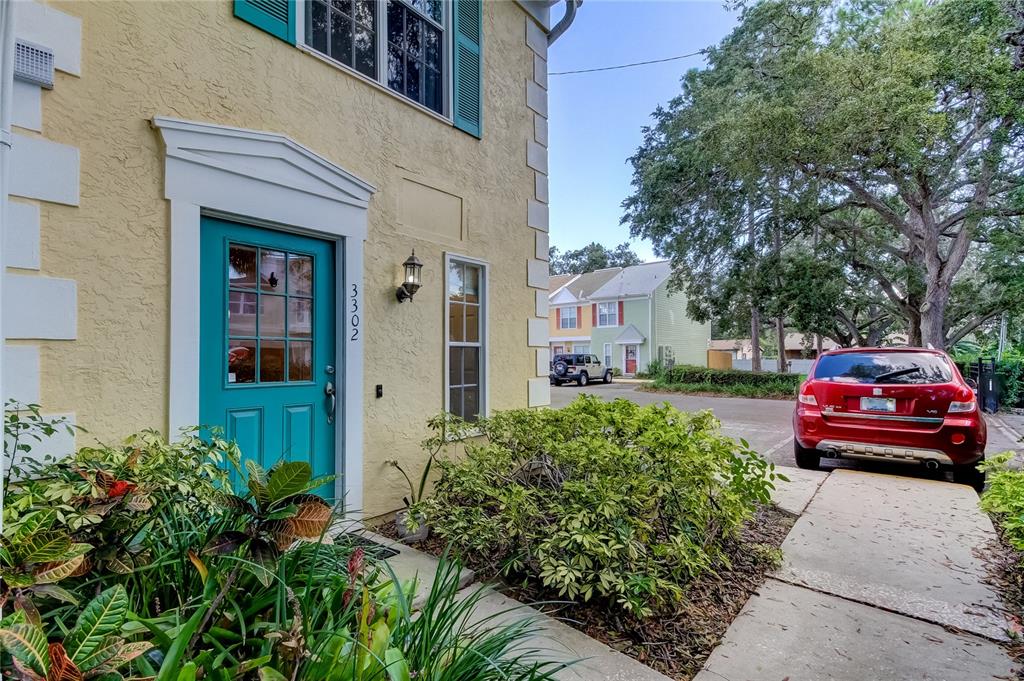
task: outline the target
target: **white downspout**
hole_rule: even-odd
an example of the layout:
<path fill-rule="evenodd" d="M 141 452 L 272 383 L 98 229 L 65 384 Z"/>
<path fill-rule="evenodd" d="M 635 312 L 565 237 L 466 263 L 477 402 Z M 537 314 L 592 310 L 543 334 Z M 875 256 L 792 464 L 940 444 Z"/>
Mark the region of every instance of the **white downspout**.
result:
<path fill-rule="evenodd" d="M 653 317 L 654 313 L 653 302 L 653 294 L 648 296 L 649 302 L 648 327 L 647 341 L 648 347 L 648 365 L 654 362 L 656 353 L 656 349 L 653 343 L 654 339 L 652 335 L 653 327 Z"/>
<path fill-rule="evenodd" d="M 14 65 L 14 0 L 0 0 L 0 300 L 2 302 L 6 255 L 4 247 L 4 237 L 7 227 L 7 217 L 10 151 L 12 139 L 11 131 Z M 1 360 L 6 338 L 3 326 L 3 305 L 0 301 L 0 359 Z M 0 410 L 6 405 L 7 394 L 4 388 L 2 362 L 0 360 Z M 7 467 L 6 453 L 0 461 L 0 487 L 2 487 L 3 475 Z M 0 494 L 0 531 L 2 531 L 3 500 Z"/>

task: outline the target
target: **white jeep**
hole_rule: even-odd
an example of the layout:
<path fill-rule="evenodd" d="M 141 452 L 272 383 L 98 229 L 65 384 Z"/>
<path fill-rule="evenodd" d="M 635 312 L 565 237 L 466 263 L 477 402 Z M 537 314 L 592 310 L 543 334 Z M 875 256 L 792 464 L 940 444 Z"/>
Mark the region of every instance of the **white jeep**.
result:
<path fill-rule="evenodd" d="M 550 380 L 552 385 L 559 386 L 566 382 L 575 382 L 581 387 L 586 385 L 591 381 L 600 380 L 607 384 L 612 382 L 612 368 L 604 367 L 596 355 L 567 353 L 555 355 L 551 363 Z"/>

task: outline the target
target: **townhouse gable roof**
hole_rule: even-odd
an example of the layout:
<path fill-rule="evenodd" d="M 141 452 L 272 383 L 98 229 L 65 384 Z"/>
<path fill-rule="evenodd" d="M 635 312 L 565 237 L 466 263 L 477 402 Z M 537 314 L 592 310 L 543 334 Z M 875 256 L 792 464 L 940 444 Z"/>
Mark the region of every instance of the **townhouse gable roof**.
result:
<path fill-rule="evenodd" d="M 550 292 L 549 296 L 551 304 L 569 304 L 586 300 L 590 298 L 592 294 L 621 272 L 622 268 L 615 267 L 573 276 L 574 277 L 557 289 L 553 285 L 549 287 Z"/>
<path fill-rule="evenodd" d="M 551 275 L 549 278 L 549 295 L 553 295 L 574 279 L 580 275 L 574 274 L 564 274 L 560 275 Z"/>
<path fill-rule="evenodd" d="M 672 271 L 670 261 L 658 261 L 624 268 L 591 294 L 590 298 L 596 300 L 607 300 L 633 297 L 650 296 L 656 288 L 668 279 Z"/>

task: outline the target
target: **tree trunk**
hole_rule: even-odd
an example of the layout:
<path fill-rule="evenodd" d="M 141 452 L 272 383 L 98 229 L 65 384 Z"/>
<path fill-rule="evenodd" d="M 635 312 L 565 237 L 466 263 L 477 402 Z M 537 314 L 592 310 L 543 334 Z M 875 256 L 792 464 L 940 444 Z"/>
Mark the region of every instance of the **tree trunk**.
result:
<path fill-rule="evenodd" d="M 772 203 L 772 232 L 774 256 L 777 262 L 781 267 L 782 231 L 778 208 L 778 188 L 776 187 Z M 786 351 L 785 344 L 786 337 L 784 316 L 780 315 L 776 320 L 776 328 L 778 344 L 778 350 L 777 373 L 787 373 Z M 776 285 L 781 291 L 782 283 L 781 278 L 777 276 Z"/>
<path fill-rule="evenodd" d="M 757 306 L 757 301 L 752 298 L 751 303 L 751 360 L 753 372 L 762 372 L 760 341 L 760 330 L 761 326 L 760 311 Z M 747 207 L 747 220 L 748 242 L 755 256 L 757 251 L 756 236 L 756 226 L 754 212 L 753 201 L 748 198 Z"/>
<path fill-rule="evenodd" d="M 943 292 L 942 287 L 938 286 L 927 292 L 924 304 L 921 308 L 920 321 L 920 344 L 925 347 L 930 346 L 939 350 L 945 350 L 945 310 L 948 299 L 948 292 Z"/>
<path fill-rule="evenodd" d="M 756 306 L 751 309 L 751 353 L 752 371 L 761 373 L 762 369 L 760 342 L 760 331 L 761 323 L 759 311 Z"/>
<path fill-rule="evenodd" d="M 779 348 L 777 370 L 778 373 L 787 373 L 787 362 L 785 346 L 786 334 L 784 320 L 781 316 L 776 319 L 776 329 Z"/>
<path fill-rule="evenodd" d="M 823 351 L 823 336 L 819 333 L 815 335 L 815 348 L 816 356 L 820 356 Z"/>

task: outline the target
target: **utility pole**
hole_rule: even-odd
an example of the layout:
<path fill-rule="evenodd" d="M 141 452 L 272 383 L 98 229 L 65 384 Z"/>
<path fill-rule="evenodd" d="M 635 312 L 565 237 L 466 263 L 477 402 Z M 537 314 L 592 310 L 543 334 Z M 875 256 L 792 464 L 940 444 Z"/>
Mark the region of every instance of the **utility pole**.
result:
<path fill-rule="evenodd" d="M 997 361 L 1002 361 L 1004 351 L 1007 337 L 1007 328 L 1008 324 L 1007 313 L 1004 311 L 1001 316 L 1000 329 L 997 356 Z"/>

